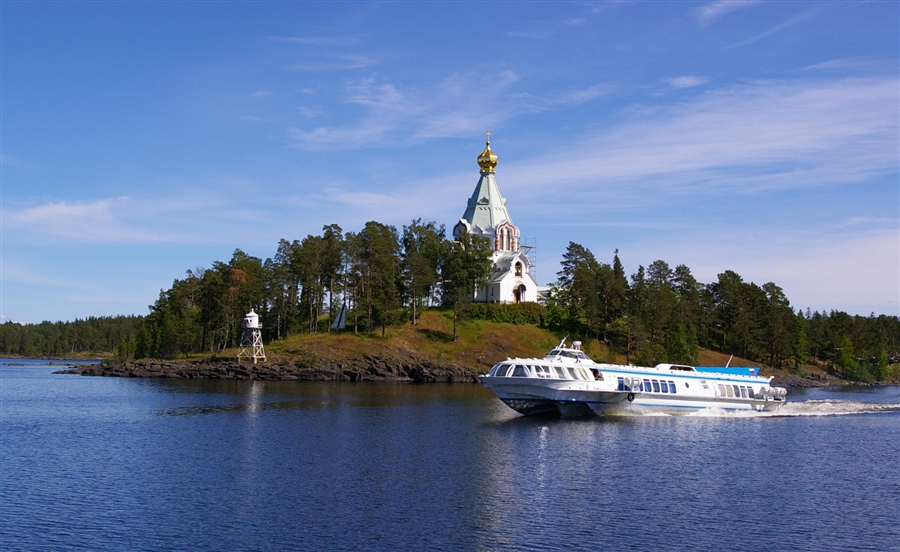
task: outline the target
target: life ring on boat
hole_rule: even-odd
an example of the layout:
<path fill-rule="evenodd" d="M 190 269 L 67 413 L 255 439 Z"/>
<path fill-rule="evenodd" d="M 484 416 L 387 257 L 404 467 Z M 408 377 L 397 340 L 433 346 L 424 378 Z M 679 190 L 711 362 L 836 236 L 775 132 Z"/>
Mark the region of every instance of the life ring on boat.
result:
<path fill-rule="evenodd" d="M 634 393 L 630 393 L 627 396 L 627 400 L 632 403 L 635 397 Z"/>

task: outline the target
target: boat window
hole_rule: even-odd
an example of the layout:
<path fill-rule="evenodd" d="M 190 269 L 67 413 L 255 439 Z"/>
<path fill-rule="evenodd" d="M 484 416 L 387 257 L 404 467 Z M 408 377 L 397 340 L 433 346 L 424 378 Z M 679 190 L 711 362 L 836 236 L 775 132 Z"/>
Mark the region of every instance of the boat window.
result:
<path fill-rule="evenodd" d="M 528 375 L 525 366 L 521 365 L 516 365 L 511 375 L 511 377 L 527 377 Z"/>
<path fill-rule="evenodd" d="M 553 350 L 552 349 L 548 355 L 548 356 L 552 356 L 559 355 L 560 353 L 560 351 L 556 349 Z"/>
<path fill-rule="evenodd" d="M 670 380 L 669 381 L 669 392 L 672 393 L 676 393 L 676 386 L 674 381 Z"/>
<path fill-rule="evenodd" d="M 727 397 L 731 398 L 732 397 L 734 396 L 732 386 L 728 385 L 725 385 L 726 389 Z"/>
<path fill-rule="evenodd" d="M 569 379 L 567 375 L 562 367 L 556 366 L 557 367 L 552 367 L 554 368 L 556 372 L 556 376 L 561 379 Z"/>
<path fill-rule="evenodd" d="M 662 380 L 660 381 L 661 391 L 663 393 L 667 393 L 669 392 L 668 388 L 668 384 L 666 380 Z"/>
<path fill-rule="evenodd" d="M 656 392 L 660 392 L 660 388 L 659 381 L 657 380 L 652 380 L 653 391 Z"/>
<path fill-rule="evenodd" d="M 727 396 L 726 390 L 724 385 L 720 384 L 718 384 L 719 394 L 720 397 L 724 397 Z"/>
<path fill-rule="evenodd" d="M 624 391 L 625 389 L 624 379 L 621 377 L 617 377 L 618 385 L 617 390 L 620 391 Z"/>
<path fill-rule="evenodd" d="M 709 388 L 707 384 L 706 380 L 701 380 L 701 384 L 704 389 L 708 389 Z"/>
<path fill-rule="evenodd" d="M 648 379 L 644 379 L 643 381 L 643 385 L 642 390 L 646 392 L 650 392 L 651 390 L 651 385 L 649 380 Z"/>
<path fill-rule="evenodd" d="M 507 364 L 500 363 L 495 366 L 490 374 L 496 377 L 505 377 L 510 366 Z"/>
<path fill-rule="evenodd" d="M 740 387 L 741 395 L 743 398 L 747 398 L 748 396 L 747 392 L 747 388 L 743 386 Z"/>
<path fill-rule="evenodd" d="M 731 387 L 733 388 L 734 394 L 737 397 L 741 397 L 741 395 L 740 390 L 738 385 L 732 385 Z M 731 393 L 729 393 L 729 396 L 731 396 Z"/>
<path fill-rule="evenodd" d="M 574 368 L 573 366 L 572 371 L 574 375 L 575 375 L 576 379 L 585 380 L 591 379 L 593 378 L 588 378 L 583 369 L 579 368 Z"/>

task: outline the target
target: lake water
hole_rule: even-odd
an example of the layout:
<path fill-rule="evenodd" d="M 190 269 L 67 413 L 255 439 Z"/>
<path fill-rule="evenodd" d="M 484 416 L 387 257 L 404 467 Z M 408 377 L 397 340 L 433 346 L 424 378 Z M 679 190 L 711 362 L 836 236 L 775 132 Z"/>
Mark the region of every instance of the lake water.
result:
<path fill-rule="evenodd" d="M 5 550 L 358 550 L 900 550 L 900 387 L 795 390 L 779 415 L 665 416 L 568 419 L 522 418 L 478 385 L 365 384 L 124 379 L 51 374 L 60 367 L 0 360 L 0 549 Z"/>

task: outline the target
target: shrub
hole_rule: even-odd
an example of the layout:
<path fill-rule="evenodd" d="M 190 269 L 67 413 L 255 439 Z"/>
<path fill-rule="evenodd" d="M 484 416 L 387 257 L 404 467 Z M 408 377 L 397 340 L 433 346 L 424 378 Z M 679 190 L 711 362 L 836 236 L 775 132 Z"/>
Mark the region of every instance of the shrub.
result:
<path fill-rule="evenodd" d="M 472 303 L 468 308 L 468 316 L 474 319 L 485 320 L 498 323 L 525 324 L 542 324 L 544 320 L 545 308 L 537 303 L 515 303 L 511 304 L 489 303 Z"/>

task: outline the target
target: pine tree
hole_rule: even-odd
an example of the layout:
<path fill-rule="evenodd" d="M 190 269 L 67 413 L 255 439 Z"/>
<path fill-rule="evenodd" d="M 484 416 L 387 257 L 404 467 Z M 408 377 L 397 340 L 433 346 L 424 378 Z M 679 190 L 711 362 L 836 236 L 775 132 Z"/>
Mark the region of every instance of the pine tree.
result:
<path fill-rule="evenodd" d="M 409 297 L 412 313 L 412 325 L 416 325 L 418 300 L 428 295 L 440 279 L 439 268 L 442 244 L 445 238 L 445 227 L 433 221 L 423 223 L 421 219 L 414 219 L 409 226 L 403 226 L 402 247 L 402 270 L 404 289 Z"/>
<path fill-rule="evenodd" d="M 487 238 L 462 232 L 455 242 L 445 242 L 445 248 L 442 257 L 442 274 L 445 287 L 445 298 L 453 307 L 453 341 L 457 342 L 457 326 L 462 310 L 474 297 L 478 289 L 486 284 L 491 273 L 492 267 L 491 259 L 492 249 L 490 242 Z"/>

